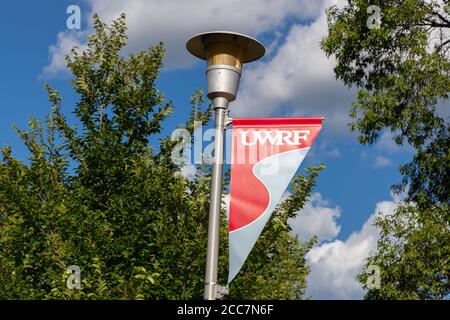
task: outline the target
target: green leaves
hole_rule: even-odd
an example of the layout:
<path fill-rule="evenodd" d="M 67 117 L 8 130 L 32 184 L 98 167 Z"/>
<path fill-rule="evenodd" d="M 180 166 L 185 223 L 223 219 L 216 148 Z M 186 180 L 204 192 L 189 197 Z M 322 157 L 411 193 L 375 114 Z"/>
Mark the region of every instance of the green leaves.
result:
<path fill-rule="evenodd" d="M 449 298 L 448 260 L 436 253 L 444 251 L 447 255 L 450 234 L 448 210 L 450 183 L 450 129 L 447 111 L 438 112 L 436 106 L 440 105 L 447 109 L 450 89 L 450 40 L 448 36 L 450 21 L 447 2 L 439 1 L 409 0 L 403 1 L 395 0 L 377 1 L 382 13 L 381 28 L 371 30 L 365 25 L 367 8 L 371 1 L 363 0 L 349 0 L 347 5 L 341 9 L 334 7 L 328 11 L 328 35 L 322 40 L 322 47 L 327 55 L 336 57 L 337 63 L 335 70 L 336 76 L 348 86 L 358 88 L 358 93 L 349 114 L 354 119 L 350 129 L 359 132 L 358 141 L 363 144 L 374 144 L 384 131 L 389 130 L 394 134 L 394 140 L 398 145 L 409 144 L 416 150 L 411 162 L 401 166 L 402 181 L 392 187 L 396 193 L 406 192 L 408 196 L 393 216 L 379 218 L 376 223 L 382 234 L 377 251 L 368 260 L 367 265 L 374 264 L 381 266 L 382 288 L 378 290 L 372 289 L 368 291 L 367 298 L 382 299 L 420 299 Z M 362 274 L 359 279 L 364 286 L 367 276 Z"/>
<path fill-rule="evenodd" d="M 378 4 L 382 13 L 381 29 L 370 29 L 366 26 L 368 1 L 364 0 L 353 0 L 343 9 L 331 8 L 328 13 L 329 34 L 322 40 L 322 47 L 327 55 L 334 55 L 338 61 L 335 70 L 336 76 L 348 86 L 359 88 L 358 94 L 350 112 L 354 121 L 351 125 L 352 130 L 360 132 L 358 139 L 363 144 L 374 144 L 383 130 L 388 129 L 395 134 L 395 142 L 399 144 L 408 143 L 418 150 L 418 154 L 414 161 L 407 166 L 412 170 L 404 170 L 403 190 L 407 187 L 411 200 L 417 201 L 423 191 L 433 201 L 448 203 L 448 195 L 437 193 L 427 187 L 436 184 L 445 184 L 450 178 L 450 174 L 446 168 L 450 167 L 450 159 L 447 152 L 448 144 L 444 149 L 436 150 L 437 140 L 449 130 L 449 125 L 436 110 L 436 105 L 440 103 L 446 105 L 450 88 L 450 64 L 449 55 L 450 43 L 443 30 L 450 28 L 450 19 L 439 2 L 429 2 L 421 0 L 400 1 L 396 0 L 383 1 Z M 433 171 L 424 178 L 411 173 L 411 171 L 421 171 L 420 167 L 426 164 L 418 159 L 423 159 L 423 149 L 433 150 L 432 143 L 438 154 L 447 153 L 441 158 L 441 166 L 434 166 Z M 426 178 L 427 183 L 421 183 Z"/>
<path fill-rule="evenodd" d="M 379 266 L 381 270 L 381 289 L 370 289 L 365 297 L 369 299 L 448 299 L 450 266 L 448 258 L 450 254 L 449 207 L 436 207 L 428 209 L 420 209 L 411 205 L 405 205 L 399 207 L 392 216 L 382 216 L 377 218 L 375 223 L 381 234 L 378 244 L 378 250 L 367 261 L 366 266 L 373 265 Z M 368 274 L 361 274 L 357 279 L 365 286 Z"/>
<path fill-rule="evenodd" d="M 135 267 L 135 272 L 138 274 L 134 275 L 135 280 L 136 279 L 139 279 L 147 281 L 152 284 L 154 285 L 155 283 L 155 278 L 159 276 L 161 274 L 157 273 L 150 273 L 143 267 Z"/>

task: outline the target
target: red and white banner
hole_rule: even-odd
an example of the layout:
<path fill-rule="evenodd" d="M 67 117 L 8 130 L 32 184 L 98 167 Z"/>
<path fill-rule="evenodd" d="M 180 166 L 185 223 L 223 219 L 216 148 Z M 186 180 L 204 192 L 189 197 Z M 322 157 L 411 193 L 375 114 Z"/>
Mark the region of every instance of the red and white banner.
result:
<path fill-rule="evenodd" d="M 322 118 L 252 118 L 238 119 L 233 119 L 230 195 L 229 242 L 229 284 L 241 268 L 265 225 L 288 186 L 322 127 Z"/>

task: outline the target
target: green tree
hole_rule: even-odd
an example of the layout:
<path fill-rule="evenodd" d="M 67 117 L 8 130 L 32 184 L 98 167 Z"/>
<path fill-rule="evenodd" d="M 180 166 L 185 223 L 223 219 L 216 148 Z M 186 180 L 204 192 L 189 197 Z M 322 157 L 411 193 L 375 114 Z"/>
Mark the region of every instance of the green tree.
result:
<path fill-rule="evenodd" d="M 168 137 L 158 141 L 154 136 L 162 130 L 163 122 L 174 108 L 155 87 L 164 52 L 162 44 L 126 57 L 120 54 L 126 43 L 125 15 L 110 24 L 103 23 L 96 15 L 93 21 L 95 33 L 89 36 L 86 50 L 80 53 L 75 47 L 66 58 L 67 65 L 73 76 L 72 85 L 79 97 L 74 112 L 79 122 L 78 126 L 70 126 L 63 112 L 62 99 L 56 90 L 46 85 L 52 110 L 44 122 L 31 118 L 28 130 L 17 130 L 30 152 L 29 162 L 25 163 L 13 157 L 10 146 L 3 148 L 0 166 L 0 299 L 202 299 L 205 264 L 210 174 L 208 166 L 200 166 L 194 178 L 188 179 L 181 175 L 180 167 L 171 162 L 171 154 L 177 143 Z M 230 298 L 274 298 L 279 299 L 302 298 L 309 270 L 305 262 L 305 255 L 316 239 L 302 243 L 292 234 L 287 222 L 307 201 L 321 167 L 309 167 L 305 175 L 296 175 L 289 199 L 279 206 L 257 243 L 242 271 L 231 286 Z M 194 129 L 194 120 L 206 124 L 211 116 L 210 106 L 205 106 L 202 91 L 193 94 L 191 118 L 184 126 L 191 133 Z M 225 284 L 227 273 L 227 231 L 222 227 L 219 277 Z M 66 271 L 72 264 L 81 268 L 81 290 L 67 289 L 66 281 L 70 275 Z M 224 212 L 221 220 L 226 224 Z"/>
<path fill-rule="evenodd" d="M 423 208 L 419 209 L 412 205 L 402 205 L 391 216 L 378 217 L 375 222 L 380 231 L 377 252 L 368 258 L 367 265 L 375 265 L 380 267 L 380 288 L 367 290 L 366 299 L 447 299 L 450 289 L 449 279 L 450 235 L 448 224 L 450 217 L 450 211 L 442 207 Z M 363 273 L 357 277 L 364 286 L 370 283 L 369 274 Z"/>
<path fill-rule="evenodd" d="M 394 141 L 399 145 L 406 143 L 412 146 L 415 151 L 412 161 L 401 166 L 399 170 L 403 177 L 402 181 L 393 187 L 394 192 L 406 192 L 408 196 L 393 216 L 379 217 L 375 222 L 381 233 L 377 251 L 368 258 L 367 265 L 376 264 L 381 267 L 381 289 L 370 289 L 365 298 L 423 298 L 427 299 L 449 297 L 450 265 L 448 259 L 450 248 L 449 192 L 450 188 L 450 130 L 448 118 L 448 96 L 450 89 L 450 9 L 449 1 L 402 0 L 349 0 L 343 8 L 331 7 L 328 11 L 328 35 L 322 40 L 322 48 L 328 55 L 336 57 L 335 75 L 348 86 L 359 88 L 350 113 L 353 120 L 351 129 L 360 133 L 358 140 L 363 144 L 374 144 L 382 132 L 389 130 L 393 133 Z M 370 5 L 377 5 L 381 14 L 380 25 L 373 24 L 374 12 Z M 366 283 L 367 275 L 363 274 L 359 277 L 362 284 Z M 444 112 L 437 112 L 437 105 L 445 106 Z"/>

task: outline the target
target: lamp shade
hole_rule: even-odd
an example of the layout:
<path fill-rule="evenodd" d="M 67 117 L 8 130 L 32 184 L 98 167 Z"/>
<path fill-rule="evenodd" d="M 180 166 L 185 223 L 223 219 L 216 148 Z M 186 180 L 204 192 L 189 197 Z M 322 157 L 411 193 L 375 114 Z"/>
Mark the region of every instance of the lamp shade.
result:
<path fill-rule="evenodd" d="M 265 52 L 265 48 L 260 42 L 255 39 L 245 35 L 237 33 L 225 31 L 213 31 L 199 34 L 191 38 L 186 45 L 188 51 L 193 55 L 204 60 L 208 60 L 208 65 L 219 64 L 224 64 L 234 66 L 237 68 L 241 69 L 243 63 L 246 63 L 254 61 L 262 57 Z"/>

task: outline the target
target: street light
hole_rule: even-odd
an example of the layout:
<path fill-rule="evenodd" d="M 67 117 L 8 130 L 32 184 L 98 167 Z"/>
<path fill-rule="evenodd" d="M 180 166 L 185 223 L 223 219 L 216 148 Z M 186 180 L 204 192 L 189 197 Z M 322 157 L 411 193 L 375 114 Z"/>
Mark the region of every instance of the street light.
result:
<path fill-rule="evenodd" d="M 224 132 L 227 113 L 229 103 L 236 99 L 243 64 L 254 61 L 262 57 L 265 52 L 264 46 L 257 40 L 242 34 L 224 31 L 218 31 L 199 34 L 191 38 L 186 45 L 188 51 L 193 55 L 207 61 L 206 75 L 207 79 L 207 97 L 212 100 L 215 113 L 215 131 L 214 154 L 210 198 L 207 256 L 204 299 L 209 300 L 216 300 L 218 287 L 217 280 L 217 275 L 221 202 L 221 195 L 223 174 Z"/>

